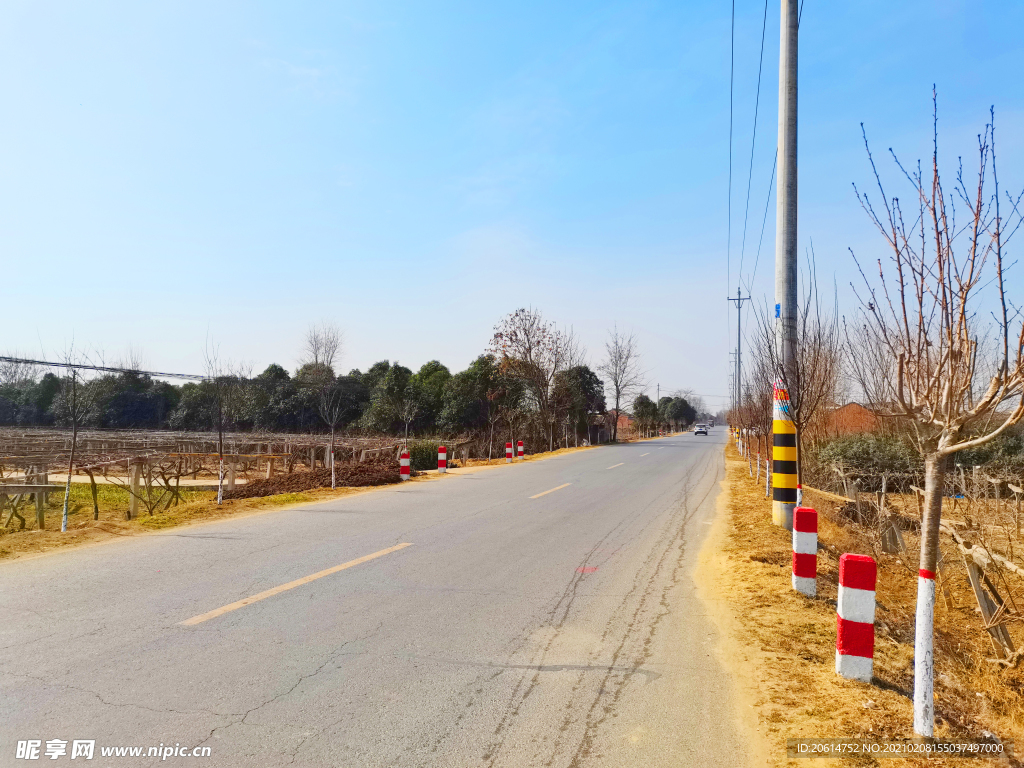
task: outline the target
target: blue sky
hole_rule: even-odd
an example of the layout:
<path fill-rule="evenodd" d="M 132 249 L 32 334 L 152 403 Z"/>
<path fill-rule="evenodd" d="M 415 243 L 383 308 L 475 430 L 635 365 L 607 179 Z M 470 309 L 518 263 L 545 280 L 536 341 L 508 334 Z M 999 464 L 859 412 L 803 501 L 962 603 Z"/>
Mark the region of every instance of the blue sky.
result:
<path fill-rule="evenodd" d="M 199 372 L 208 335 L 233 360 L 294 366 L 304 328 L 312 321 L 334 320 L 346 331 L 345 370 L 389 357 L 413 368 L 434 357 L 459 370 L 482 350 L 501 315 L 530 304 L 580 334 L 597 364 L 606 332 L 614 323 L 638 332 L 653 385 L 724 396 L 734 329 L 725 299 L 729 106 L 729 2 L 151 2 L 10 2 L 0 12 L 0 236 L 7 293 L 0 349 L 52 356 L 71 342 L 116 356 L 132 344 L 153 369 Z M 941 141 L 948 161 L 969 153 L 993 103 L 997 109 L 1001 179 L 1010 187 L 1024 183 L 1021 4 L 948 0 L 839 3 L 806 1 L 800 41 L 800 244 L 815 244 L 820 281 L 838 286 L 841 306 L 850 308 L 851 248 L 874 258 L 880 244 L 853 196 L 851 184 L 871 182 L 859 133 L 863 121 L 879 155 L 890 145 L 910 161 L 929 153 L 932 83 L 939 88 Z M 770 0 L 743 272 L 758 299 L 770 293 L 775 230 L 773 199 L 756 272 L 752 271 L 775 149 L 779 6 Z M 738 273 L 764 3 L 737 1 L 731 291 Z"/>

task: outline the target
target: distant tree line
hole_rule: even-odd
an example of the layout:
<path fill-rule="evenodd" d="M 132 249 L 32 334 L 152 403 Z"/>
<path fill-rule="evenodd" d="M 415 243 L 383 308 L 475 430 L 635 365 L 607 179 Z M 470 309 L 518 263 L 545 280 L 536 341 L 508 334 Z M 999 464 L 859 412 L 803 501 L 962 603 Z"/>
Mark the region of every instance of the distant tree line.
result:
<path fill-rule="evenodd" d="M 209 431 L 220 425 L 230 431 L 314 432 L 413 435 L 476 435 L 492 446 L 510 440 L 527 440 L 534 450 L 597 440 L 599 430 L 612 437 L 615 425 L 606 424 L 605 382 L 586 364 L 584 352 L 572 333 L 558 329 L 537 311 L 521 309 L 507 316 L 496 328 L 489 348 L 464 370 L 456 373 L 435 359 L 414 370 L 385 359 L 364 371 L 334 372 L 341 345 L 340 331 L 330 326 L 314 326 L 307 334 L 302 364 L 293 373 L 274 363 L 257 375 L 210 366 L 210 379 L 175 385 L 134 370 L 77 380 L 79 402 L 88 404 L 77 421 L 80 428 Z M 64 403 L 67 378 L 29 366 L 8 364 L 0 369 L 0 426 L 68 426 L 69 421 Z M 662 425 L 683 426 L 695 418 L 695 409 L 682 397 L 665 397 L 656 405 L 642 394 L 633 401 L 636 419 L 647 430 Z M 632 394 L 640 380 L 635 377 L 618 394 Z"/>

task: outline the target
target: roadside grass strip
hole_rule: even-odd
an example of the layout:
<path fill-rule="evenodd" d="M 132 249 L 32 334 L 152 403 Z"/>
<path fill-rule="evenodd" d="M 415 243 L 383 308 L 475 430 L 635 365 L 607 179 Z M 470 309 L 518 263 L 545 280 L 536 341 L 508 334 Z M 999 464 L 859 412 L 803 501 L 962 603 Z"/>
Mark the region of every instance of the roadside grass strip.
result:
<path fill-rule="evenodd" d="M 567 487 L 573 483 L 566 483 L 556 487 L 529 497 L 531 499 L 536 499 L 559 490 Z"/>
<path fill-rule="evenodd" d="M 241 600 L 193 617 L 179 623 L 183 626 L 193 626 L 254 603 L 306 584 L 321 578 L 364 563 L 405 548 L 411 546 L 411 543 L 403 543 L 315 573 L 273 588 Z"/>

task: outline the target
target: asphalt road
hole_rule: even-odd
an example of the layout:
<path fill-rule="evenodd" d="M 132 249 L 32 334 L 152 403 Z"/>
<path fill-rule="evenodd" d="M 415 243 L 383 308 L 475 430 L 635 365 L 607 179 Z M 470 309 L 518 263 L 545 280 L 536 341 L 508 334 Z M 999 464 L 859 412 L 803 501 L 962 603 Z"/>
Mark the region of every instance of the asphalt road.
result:
<path fill-rule="evenodd" d="M 740 766 L 749 760 L 736 726 L 730 680 L 714 655 L 715 631 L 692 585 L 697 552 L 714 514 L 726 430 L 718 428 L 707 438 L 690 435 L 570 453 L 543 461 L 466 472 L 293 509 L 200 525 L 0 565 L 0 766 L 41 764 L 16 758 L 16 742 L 38 738 L 45 765 L 65 765 L 75 739 L 97 741 L 92 765 L 321 766 Z M 210 746 L 210 757 L 100 757 L 101 746 Z M 401 544 L 408 545 L 225 612 L 223 606 Z M 49 761 L 43 752 L 47 739 L 67 740 L 67 755 Z"/>

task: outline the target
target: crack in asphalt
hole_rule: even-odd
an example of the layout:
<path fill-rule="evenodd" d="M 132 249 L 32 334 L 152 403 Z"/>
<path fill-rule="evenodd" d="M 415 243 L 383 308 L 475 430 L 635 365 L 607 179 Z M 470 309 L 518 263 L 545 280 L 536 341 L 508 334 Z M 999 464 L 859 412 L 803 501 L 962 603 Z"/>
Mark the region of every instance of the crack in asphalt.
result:
<path fill-rule="evenodd" d="M 625 647 L 631 633 L 648 599 L 655 592 L 654 585 L 673 550 L 677 551 L 671 573 L 667 581 L 662 587 L 658 608 L 652 620 L 647 626 L 638 664 L 642 664 L 649 659 L 653 640 L 660 622 L 672 612 L 667 600 L 670 590 L 678 584 L 679 574 L 684 565 L 687 525 L 717 485 L 712 482 L 694 508 L 689 507 L 689 490 L 685 494 L 683 519 L 677 530 L 660 557 L 630 624 L 612 659 L 617 660 L 620 653 Z M 602 682 L 598 695 L 593 698 L 585 719 L 585 730 L 570 763 L 570 768 L 578 768 L 590 754 L 594 739 L 599 728 L 613 712 L 629 682 L 631 676 L 627 675 L 620 680 L 612 680 L 610 673 Z M 615 685 L 610 702 L 602 703 L 601 696 L 609 684 Z M 700 474 L 705 477 L 707 468 Z"/>
<path fill-rule="evenodd" d="M 236 718 L 227 724 L 213 728 L 207 736 L 195 746 L 203 746 L 220 731 L 245 723 L 248 717 L 258 711 L 289 696 L 304 682 L 319 675 L 329 664 L 346 655 L 353 655 L 344 653 L 344 649 L 351 644 L 368 640 L 378 635 L 385 622 L 381 621 L 373 631 L 361 636 L 347 640 L 329 652 L 324 661 L 311 671 L 300 675 L 288 689 L 272 696 L 256 706 L 249 709 L 243 713 L 238 713 L 231 715 Z M 314 734 L 310 734 L 303 738 L 291 753 L 291 763 L 293 763 L 299 750 Z M 315 735 L 322 733 L 324 729 L 319 729 Z"/>
<path fill-rule="evenodd" d="M 640 612 L 646 603 L 647 593 L 653 586 L 661 566 L 677 537 L 673 532 L 678 531 L 681 536 L 694 513 L 687 507 L 693 474 L 701 481 L 707 481 L 708 470 L 714 463 L 714 456 L 706 455 L 680 481 L 656 496 L 632 515 L 618 522 L 591 549 L 579 564 L 579 568 L 584 568 L 602 545 L 618 531 L 639 520 L 653 507 L 661 505 L 665 496 L 675 495 L 669 509 L 681 507 L 683 514 L 682 521 L 676 513 L 671 513 L 653 547 L 645 560 L 645 566 L 657 561 L 656 572 L 644 583 L 640 574 L 647 568 L 641 568 L 634 579 L 634 585 L 608 620 L 602 642 L 608 639 L 608 635 L 621 613 L 626 610 L 632 596 L 642 588 L 640 602 L 613 657 L 616 661 L 629 638 Z M 494 731 L 494 738 L 485 750 L 482 759 L 489 768 L 494 766 L 505 744 L 507 733 L 524 705 L 540 684 L 541 674 L 536 671 L 527 684 L 527 676 L 520 679 L 509 697 L 504 714 Z M 577 572 L 567 586 L 561 598 L 549 615 L 549 624 L 555 631 L 539 651 L 534 653 L 530 668 L 544 667 L 543 661 L 557 640 L 575 602 L 579 586 L 586 574 Z M 556 759 L 563 736 L 568 733 L 573 717 L 573 711 L 570 703 L 569 712 L 555 741 L 549 765 Z M 574 755 L 574 762 L 597 728 L 589 728 L 595 701 L 588 711 L 584 736 Z M 658 520 L 654 518 L 645 524 L 620 546 L 636 540 Z M 697 507 L 704 502 L 715 486 L 713 477 Z M 584 675 L 580 674 L 570 694 L 570 702 L 581 685 Z M 626 674 L 616 687 L 617 694 L 632 675 Z M 599 689 L 604 690 L 612 677 L 610 673 L 605 676 Z M 499 669 L 487 682 L 502 673 Z M 644 647 L 649 649 L 650 639 L 649 635 Z M 552 620 L 561 612 L 557 621 Z"/>
<path fill-rule="evenodd" d="M 129 702 L 122 702 L 108 701 L 98 692 L 89 688 L 56 682 L 42 677 L 20 673 L 7 673 L 12 676 L 34 681 L 45 686 L 80 692 L 94 696 L 99 702 L 105 706 L 120 708 L 131 708 L 161 714 L 169 713 L 187 715 L 204 714 L 219 717 L 231 717 L 234 713 L 224 713 L 203 709 L 179 710 L 171 708 L 156 708 Z"/>

